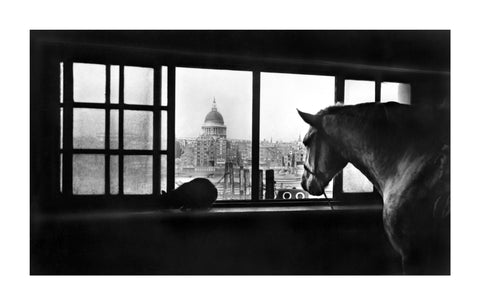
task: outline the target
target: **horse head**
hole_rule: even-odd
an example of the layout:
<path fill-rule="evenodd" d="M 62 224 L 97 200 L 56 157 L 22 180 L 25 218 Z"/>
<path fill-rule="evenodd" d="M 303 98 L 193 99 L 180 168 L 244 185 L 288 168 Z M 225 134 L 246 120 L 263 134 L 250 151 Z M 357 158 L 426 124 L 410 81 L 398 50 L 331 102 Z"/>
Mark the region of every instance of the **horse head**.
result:
<path fill-rule="evenodd" d="M 314 195 L 320 195 L 324 193 L 324 188 L 337 173 L 346 166 L 347 161 L 336 151 L 325 132 L 323 122 L 322 111 L 315 115 L 302 112 L 297 110 L 304 121 L 310 125 L 310 129 L 305 136 L 303 142 L 306 148 L 306 153 L 304 161 L 304 171 L 301 184 L 303 189 Z"/>

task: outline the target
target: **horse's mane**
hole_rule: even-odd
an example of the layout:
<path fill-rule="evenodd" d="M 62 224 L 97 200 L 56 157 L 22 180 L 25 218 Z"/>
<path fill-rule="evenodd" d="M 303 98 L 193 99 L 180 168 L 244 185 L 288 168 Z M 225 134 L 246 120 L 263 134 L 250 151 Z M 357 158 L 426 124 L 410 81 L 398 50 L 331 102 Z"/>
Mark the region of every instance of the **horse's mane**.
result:
<path fill-rule="evenodd" d="M 344 120 L 346 124 L 360 129 L 365 128 L 368 132 L 368 136 L 376 139 L 395 136 L 397 140 L 406 140 L 410 141 L 430 139 L 436 142 L 442 142 L 449 145 L 450 129 L 449 112 L 445 110 L 423 107 L 419 107 L 401 104 L 394 102 L 386 103 L 367 103 L 352 105 L 338 105 L 332 106 L 318 112 L 318 115 L 334 115 Z"/>

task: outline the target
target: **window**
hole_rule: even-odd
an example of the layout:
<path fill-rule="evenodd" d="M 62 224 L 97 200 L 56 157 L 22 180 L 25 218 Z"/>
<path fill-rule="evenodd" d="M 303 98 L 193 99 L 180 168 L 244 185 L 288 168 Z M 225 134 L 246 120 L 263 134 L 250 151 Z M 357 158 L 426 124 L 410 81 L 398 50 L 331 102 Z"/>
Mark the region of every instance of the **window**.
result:
<path fill-rule="evenodd" d="M 161 189 L 166 189 L 167 153 L 167 117 L 168 105 L 165 92 L 167 67 L 146 67 L 111 65 L 75 62 L 61 62 L 60 67 L 60 163 L 61 178 L 60 191 L 65 194 L 82 195 L 159 194 Z"/>
<path fill-rule="evenodd" d="M 197 177 L 207 178 L 218 188 L 218 201 L 235 201 L 263 199 L 285 200 L 317 199 L 300 188 L 305 151 L 302 140 L 309 127 L 298 116 L 296 108 L 306 112 L 315 113 L 335 103 L 339 88 L 343 88 L 340 98 L 346 104 L 395 101 L 410 104 L 411 89 L 409 84 L 403 83 L 355 80 L 317 74 L 304 74 L 181 67 L 121 65 L 64 61 L 59 64 L 60 92 L 59 100 L 60 140 L 59 158 L 60 168 L 59 191 L 68 195 L 102 195 L 106 196 L 143 195 L 159 196 L 162 190 L 178 186 Z M 326 191 L 327 197 L 334 198 L 339 194 L 373 193 L 373 184 L 349 163 L 338 179 L 340 186 L 327 185 Z M 168 73 L 172 78 L 171 88 L 174 100 L 168 101 Z M 258 106 L 258 119 L 254 120 L 255 110 Z M 258 188 L 258 196 L 253 195 Z M 253 141 L 258 135 L 258 142 Z"/>
<path fill-rule="evenodd" d="M 304 136 L 310 127 L 298 117 L 297 108 L 305 112 L 314 113 L 335 103 L 335 78 L 330 76 L 292 74 L 278 73 L 261 73 L 260 104 L 260 158 L 259 163 L 260 169 L 263 173 L 262 197 L 266 199 L 293 199 L 316 198 L 304 191 L 301 186 L 305 148 L 302 142 Z M 331 198 L 332 194 L 332 182 L 325 189 L 326 194 Z M 267 183 L 270 179 L 274 180 L 274 185 Z"/>
<path fill-rule="evenodd" d="M 403 83 L 385 82 L 381 82 L 381 102 L 387 102 L 392 101 L 404 104 L 411 104 L 411 85 Z"/>
<path fill-rule="evenodd" d="M 356 80 L 345 80 L 344 86 L 345 90 L 344 95 L 344 104 L 353 104 L 377 101 L 376 93 L 376 87 L 380 84 L 374 81 Z M 372 183 L 356 168 L 351 164 L 349 162 L 342 172 L 342 191 L 345 193 L 366 193 L 373 192 L 374 188 Z M 381 82 L 380 85 L 380 102 L 387 102 L 392 101 L 406 104 L 410 104 L 411 89 L 409 84 L 390 82 Z"/>
<path fill-rule="evenodd" d="M 375 81 L 351 80 L 345 80 L 344 104 L 349 105 L 368 102 L 375 102 Z M 345 193 L 352 193 L 373 192 L 373 184 L 356 168 L 349 162 L 343 171 L 343 178 L 342 191 Z"/>
<path fill-rule="evenodd" d="M 178 186 L 197 177 L 207 178 L 215 185 L 218 191 L 218 200 L 245 200 L 251 198 L 252 146 L 251 138 L 252 132 L 252 72 L 225 70 L 182 68 L 176 68 L 176 121 L 175 184 Z"/>

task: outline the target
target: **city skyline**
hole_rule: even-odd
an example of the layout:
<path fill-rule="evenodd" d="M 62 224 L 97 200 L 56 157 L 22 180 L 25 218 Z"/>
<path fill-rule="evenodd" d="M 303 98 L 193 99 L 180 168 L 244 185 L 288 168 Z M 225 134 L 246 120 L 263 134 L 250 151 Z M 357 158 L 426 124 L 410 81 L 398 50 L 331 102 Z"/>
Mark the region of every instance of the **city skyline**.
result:
<path fill-rule="evenodd" d="M 187 68 L 176 68 L 176 138 L 195 138 L 202 134 L 201 126 L 207 113 L 211 110 L 214 98 L 227 127 L 227 135 L 228 139 L 251 140 L 252 136 L 252 72 L 246 71 L 218 70 Z M 329 76 L 306 75 L 277 73 L 261 73 L 261 80 L 260 139 L 274 142 L 281 141 L 286 142 L 297 141 L 299 136 L 303 138 L 309 127 L 298 115 L 297 108 L 303 111 L 315 113 L 322 109 L 334 104 L 334 78 Z"/>

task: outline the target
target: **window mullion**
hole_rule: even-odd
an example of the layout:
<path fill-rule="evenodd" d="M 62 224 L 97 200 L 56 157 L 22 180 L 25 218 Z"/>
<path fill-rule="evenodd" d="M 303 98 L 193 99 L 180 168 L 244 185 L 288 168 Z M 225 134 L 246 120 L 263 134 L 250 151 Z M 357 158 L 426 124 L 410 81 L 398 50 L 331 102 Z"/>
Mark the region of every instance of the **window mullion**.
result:
<path fill-rule="evenodd" d="M 167 190 L 173 190 L 175 187 L 175 147 L 175 82 L 176 80 L 175 71 L 176 73 L 175 66 L 170 65 L 167 72 L 168 76 L 167 89 L 168 108 L 167 121 L 168 126 L 167 147 L 167 162 L 168 166 L 167 173 Z"/>
<path fill-rule="evenodd" d="M 73 65 L 72 61 L 64 61 L 64 85 L 63 92 L 64 96 L 63 124 L 64 131 L 63 132 L 63 179 L 62 186 L 64 194 L 71 195 L 72 193 L 72 165 L 73 159 L 72 155 L 73 143 Z"/>
<path fill-rule="evenodd" d="M 106 65 L 106 74 L 105 103 L 106 107 L 105 116 L 105 170 L 105 193 L 106 195 L 110 194 L 110 155 L 110 106 L 110 81 L 111 83 L 110 74 L 110 65 Z"/>
<path fill-rule="evenodd" d="M 344 103 L 344 96 L 345 78 L 342 76 L 336 76 L 335 79 L 335 103 L 337 102 Z M 333 197 L 335 198 L 340 196 L 343 192 L 343 173 L 339 173 L 341 174 L 336 175 L 333 180 Z"/>
<path fill-rule="evenodd" d="M 380 103 L 381 99 L 381 80 L 377 79 L 375 81 L 375 101 L 376 103 Z"/>
<path fill-rule="evenodd" d="M 124 176 L 124 150 L 123 152 L 124 146 L 124 66 L 120 64 L 119 69 L 119 92 L 118 96 L 119 108 L 119 123 L 118 136 L 119 134 L 118 141 L 119 148 L 118 165 L 118 182 L 119 194 L 122 195 L 124 194 L 124 182 L 123 184 Z"/>
<path fill-rule="evenodd" d="M 156 66 L 154 69 L 153 84 L 154 82 L 153 101 L 154 106 L 153 119 L 153 167 L 152 179 L 153 187 L 153 195 L 160 195 L 160 128 L 161 124 L 160 109 L 161 87 L 161 67 Z"/>
<path fill-rule="evenodd" d="M 252 180 L 251 189 L 251 199 L 254 201 L 258 201 L 260 197 L 260 193 L 263 191 L 260 189 L 259 162 L 260 136 L 259 132 L 260 122 L 260 72 L 254 70 L 252 80 L 253 84 L 252 99 L 252 173 L 251 182 Z"/>

